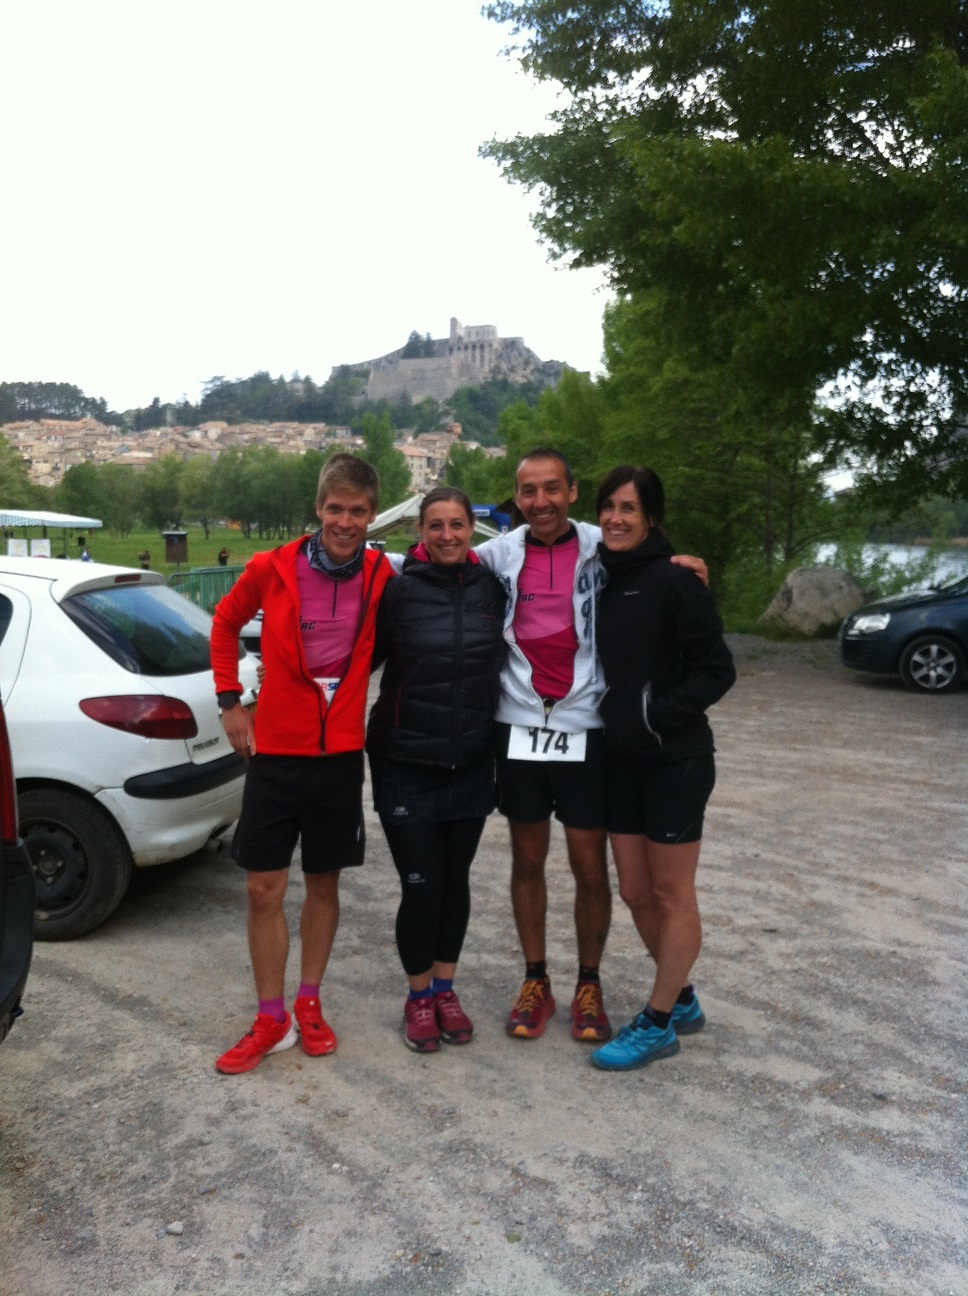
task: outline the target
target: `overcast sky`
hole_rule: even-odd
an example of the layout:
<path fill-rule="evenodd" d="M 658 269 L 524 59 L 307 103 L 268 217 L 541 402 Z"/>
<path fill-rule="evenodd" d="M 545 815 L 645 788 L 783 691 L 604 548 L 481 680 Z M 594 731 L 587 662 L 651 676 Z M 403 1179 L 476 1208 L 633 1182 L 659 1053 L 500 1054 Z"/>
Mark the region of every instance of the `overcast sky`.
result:
<path fill-rule="evenodd" d="M 523 337 L 540 356 L 594 371 L 600 364 L 604 276 L 553 266 L 528 220 L 536 199 L 502 180 L 495 165 L 476 156 L 483 140 L 539 130 L 556 101 L 551 87 L 537 87 L 500 53 L 508 33 L 479 16 L 480 0 L 275 0 L 169 0 L 164 4 L 114 0 L 8 0 L 0 3 L 0 136 L 4 182 L 0 200 L 0 380 L 67 381 L 119 409 L 189 395 L 213 374 L 239 378 L 259 369 L 325 379 L 333 365 L 375 357 L 403 344 L 412 328 L 444 337 L 451 316 Z"/>

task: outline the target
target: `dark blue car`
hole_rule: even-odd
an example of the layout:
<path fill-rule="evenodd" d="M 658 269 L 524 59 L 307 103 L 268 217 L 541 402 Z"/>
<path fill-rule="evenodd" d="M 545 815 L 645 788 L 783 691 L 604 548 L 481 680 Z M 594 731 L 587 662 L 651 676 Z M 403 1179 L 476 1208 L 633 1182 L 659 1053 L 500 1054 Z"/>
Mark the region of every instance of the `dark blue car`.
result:
<path fill-rule="evenodd" d="M 880 599 L 865 605 L 847 617 L 842 625 L 839 638 L 842 662 L 846 666 L 867 672 L 899 674 L 904 683 L 913 690 L 934 693 L 952 692 L 964 682 L 968 652 L 968 577 L 963 577 L 941 588 L 909 592 Z"/>

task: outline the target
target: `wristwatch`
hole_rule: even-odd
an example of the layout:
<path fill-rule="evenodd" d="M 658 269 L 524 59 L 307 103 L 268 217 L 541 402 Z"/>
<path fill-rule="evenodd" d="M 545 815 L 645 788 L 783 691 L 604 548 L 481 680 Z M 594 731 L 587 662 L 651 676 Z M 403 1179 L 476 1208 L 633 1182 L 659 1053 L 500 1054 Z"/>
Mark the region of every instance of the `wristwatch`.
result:
<path fill-rule="evenodd" d="M 241 695 L 235 691 L 226 691 L 217 693 L 217 703 L 220 710 L 223 711 L 231 710 L 240 703 Z"/>

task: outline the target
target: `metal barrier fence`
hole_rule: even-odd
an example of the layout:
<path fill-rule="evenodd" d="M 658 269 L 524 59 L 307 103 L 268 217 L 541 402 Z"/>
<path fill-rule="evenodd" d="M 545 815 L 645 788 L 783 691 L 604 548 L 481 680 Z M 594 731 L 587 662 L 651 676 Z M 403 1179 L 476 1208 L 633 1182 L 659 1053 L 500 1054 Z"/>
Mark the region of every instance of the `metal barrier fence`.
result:
<path fill-rule="evenodd" d="M 216 566 L 195 568 L 186 573 L 174 573 L 168 577 L 169 586 L 209 613 L 213 612 L 216 604 L 232 587 L 245 566 Z"/>

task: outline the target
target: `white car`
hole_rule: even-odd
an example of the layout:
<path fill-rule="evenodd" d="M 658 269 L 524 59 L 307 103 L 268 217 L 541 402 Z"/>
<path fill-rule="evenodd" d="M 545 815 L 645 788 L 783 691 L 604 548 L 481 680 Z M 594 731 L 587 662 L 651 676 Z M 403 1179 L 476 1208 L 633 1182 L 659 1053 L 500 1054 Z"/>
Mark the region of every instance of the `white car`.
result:
<path fill-rule="evenodd" d="M 230 747 L 220 723 L 209 656 L 211 617 L 167 586 L 161 574 L 99 564 L 35 558 L 0 558 L 0 687 L 16 766 L 20 829 L 32 862 L 37 892 L 35 935 L 42 939 L 75 937 L 96 927 L 119 905 L 134 866 L 153 865 L 188 855 L 222 833 L 239 817 L 245 765 Z M 240 681 L 248 686 L 242 704 L 254 701 L 256 660 L 240 653 Z"/>

